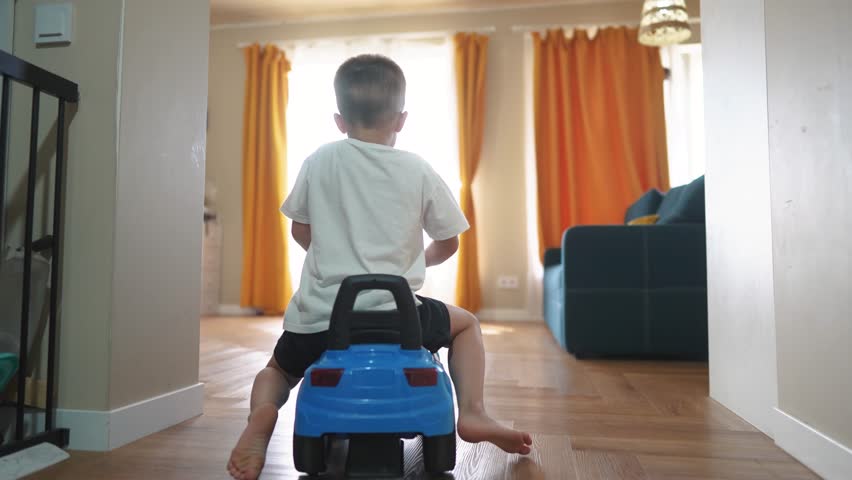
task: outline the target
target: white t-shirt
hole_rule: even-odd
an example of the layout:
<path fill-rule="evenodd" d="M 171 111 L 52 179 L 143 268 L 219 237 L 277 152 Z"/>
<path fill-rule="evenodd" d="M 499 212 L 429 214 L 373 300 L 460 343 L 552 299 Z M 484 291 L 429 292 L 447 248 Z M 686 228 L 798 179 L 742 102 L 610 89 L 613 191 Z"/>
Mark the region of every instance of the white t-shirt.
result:
<path fill-rule="evenodd" d="M 327 330 L 332 307 L 342 280 L 348 276 L 369 273 L 393 274 L 405 277 L 414 293 L 422 287 L 426 274 L 423 234 L 424 229 L 433 240 L 444 240 L 457 236 L 470 227 L 447 185 L 427 162 L 415 154 L 382 145 L 348 139 L 325 145 L 312 154 L 303 164 L 293 189 L 280 209 L 286 216 L 299 223 L 310 224 L 312 237 L 303 268 L 300 284 L 285 313 L 285 329 L 294 333 L 314 333 Z M 394 309 L 393 299 L 388 292 L 373 291 L 360 294 L 355 309 Z"/>

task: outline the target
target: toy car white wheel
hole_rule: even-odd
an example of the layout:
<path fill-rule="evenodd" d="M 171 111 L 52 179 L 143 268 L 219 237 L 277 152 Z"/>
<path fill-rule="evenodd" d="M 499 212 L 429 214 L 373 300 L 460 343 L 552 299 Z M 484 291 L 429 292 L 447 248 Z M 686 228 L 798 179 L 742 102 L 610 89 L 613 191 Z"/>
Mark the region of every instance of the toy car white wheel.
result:
<path fill-rule="evenodd" d="M 423 437 L 423 453 L 424 467 L 427 473 L 434 474 L 440 474 L 446 472 L 451 471 L 455 468 L 456 456 L 456 434 L 454 432 L 448 435 L 429 437 Z"/>
<path fill-rule="evenodd" d="M 323 437 L 307 437 L 294 434 L 293 441 L 293 453 L 296 470 L 312 476 L 318 475 L 326 470 L 325 457 L 325 443 Z"/>

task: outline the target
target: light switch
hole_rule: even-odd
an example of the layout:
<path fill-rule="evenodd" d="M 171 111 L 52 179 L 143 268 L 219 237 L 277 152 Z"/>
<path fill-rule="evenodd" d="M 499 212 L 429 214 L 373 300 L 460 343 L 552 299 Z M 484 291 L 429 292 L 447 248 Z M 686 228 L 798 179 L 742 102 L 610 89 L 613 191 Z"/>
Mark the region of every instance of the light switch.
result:
<path fill-rule="evenodd" d="M 34 41 L 37 45 L 46 44 L 67 43 L 71 43 L 72 27 L 73 7 L 71 3 L 65 3 L 61 4 L 37 4 L 35 7 L 35 18 Z"/>

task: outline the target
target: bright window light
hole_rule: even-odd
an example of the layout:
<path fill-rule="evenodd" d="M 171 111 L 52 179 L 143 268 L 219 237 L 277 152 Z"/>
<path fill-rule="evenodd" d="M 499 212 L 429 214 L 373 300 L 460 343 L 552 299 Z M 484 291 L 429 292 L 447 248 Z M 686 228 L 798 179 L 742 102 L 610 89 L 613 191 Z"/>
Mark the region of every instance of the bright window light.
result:
<path fill-rule="evenodd" d="M 663 65 L 670 70 L 670 77 L 664 82 L 664 91 L 670 182 L 672 187 L 683 185 L 704 174 L 705 163 L 704 109 L 703 86 L 702 52 L 700 44 L 684 44 L 660 48 Z"/>
<path fill-rule="evenodd" d="M 398 63 L 405 73 L 407 84 L 406 109 L 409 113 L 406 125 L 398 137 L 396 148 L 415 152 L 429 162 L 455 192 L 457 199 L 460 188 L 455 91 L 452 42 L 448 36 L 427 38 L 385 38 L 333 39 L 299 43 L 291 48 L 284 46 L 293 66 L 289 76 L 289 101 L 287 111 L 288 191 L 291 189 L 304 160 L 321 145 L 344 138 L 337 129 L 332 116 L 337 110 L 333 86 L 334 73 L 346 59 L 358 54 L 371 53 L 386 55 Z M 457 260 L 455 256 L 442 265 L 428 269 L 425 285 L 418 293 L 448 302 L 454 301 Z M 288 237 L 290 271 L 294 286 L 298 285 L 306 252 L 292 239 Z M 424 235 L 424 242 L 427 246 L 430 240 Z"/>

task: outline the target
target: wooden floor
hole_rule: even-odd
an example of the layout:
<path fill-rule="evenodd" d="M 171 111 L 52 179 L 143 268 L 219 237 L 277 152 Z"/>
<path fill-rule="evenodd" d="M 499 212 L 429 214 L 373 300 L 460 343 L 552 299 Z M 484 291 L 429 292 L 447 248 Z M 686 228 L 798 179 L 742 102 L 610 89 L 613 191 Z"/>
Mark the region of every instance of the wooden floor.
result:
<path fill-rule="evenodd" d="M 506 455 L 487 444 L 459 444 L 457 467 L 451 479 L 581 479 L 585 480 L 764 479 L 794 480 L 819 478 L 776 447 L 773 441 L 708 397 L 708 377 L 706 364 L 611 361 L 578 361 L 560 350 L 542 324 L 535 323 L 483 324 L 487 354 L 486 401 L 491 413 L 506 424 L 534 433 L 534 452 L 528 457 Z M 204 415 L 109 453 L 73 453 L 71 459 L 30 479 L 108 479 L 112 480 L 161 479 L 226 479 L 224 465 L 247 417 L 247 401 L 253 376 L 267 360 L 281 329 L 281 319 L 216 319 L 202 320 L 201 377 L 206 393 Z M 269 452 L 264 479 L 300 478 L 292 466 L 291 439 L 294 401 L 283 409 Z M 424 478 L 418 464 L 419 441 L 406 443 L 409 470 L 405 478 Z M 340 471 L 339 451 L 335 471 Z"/>

